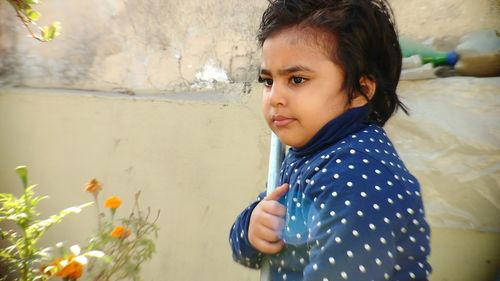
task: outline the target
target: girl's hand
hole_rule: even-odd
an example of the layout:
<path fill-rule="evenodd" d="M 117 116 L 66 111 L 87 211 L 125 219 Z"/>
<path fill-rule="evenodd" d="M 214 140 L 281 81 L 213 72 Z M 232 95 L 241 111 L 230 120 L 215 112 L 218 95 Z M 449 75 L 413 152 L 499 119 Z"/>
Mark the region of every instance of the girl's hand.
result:
<path fill-rule="evenodd" d="M 285 224 L 286 208 L 277 201 L 288 191 L 289 185 L 286 183 L 277 188 L 269 195 L 260 202 L 254 209 L 250 217 L 249 230 L 249 240 L 253 247 L 265 254 L 273 254 L 279 252 L 284 247 L 284 243 L 281 238 L 281 234 Z"/>

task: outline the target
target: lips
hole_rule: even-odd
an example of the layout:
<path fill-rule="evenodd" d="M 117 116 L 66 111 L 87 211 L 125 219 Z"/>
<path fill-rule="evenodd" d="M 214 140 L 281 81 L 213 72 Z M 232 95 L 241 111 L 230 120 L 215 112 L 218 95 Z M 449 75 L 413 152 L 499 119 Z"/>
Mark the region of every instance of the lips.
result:
<path fill-rule="evenodd" d="M 296 119 L 293 118 L 280 115 L 273 115 L 272 118 L 273 124 L 277 127 L 283 127 L 288 125 L 296 120 Z"/>

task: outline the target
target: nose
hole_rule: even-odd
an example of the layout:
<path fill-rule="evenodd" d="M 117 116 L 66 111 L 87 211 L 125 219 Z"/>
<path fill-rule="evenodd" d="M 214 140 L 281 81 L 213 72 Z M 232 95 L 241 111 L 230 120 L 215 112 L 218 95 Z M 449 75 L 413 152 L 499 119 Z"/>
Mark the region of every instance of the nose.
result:
<path fill-rule="evenodd" d="M 285 106 L 286 104 L 286 92 L 285 87 L 284 87 L 275 81 L 272 86 L 269 93 L 269 101 L 271 106 L 274 107 Z"/>

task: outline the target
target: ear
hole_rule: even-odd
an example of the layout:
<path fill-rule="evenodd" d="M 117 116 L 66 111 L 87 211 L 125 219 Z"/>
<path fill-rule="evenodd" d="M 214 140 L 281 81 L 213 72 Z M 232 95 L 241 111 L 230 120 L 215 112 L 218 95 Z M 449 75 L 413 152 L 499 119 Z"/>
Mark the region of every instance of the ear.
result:
<path fill-rule="evenodd" d="M 371 100 L 375 93 L 376 87 L 376 82 L 373 80 L 365 76 L 362 76 L 359 82 L 363 90 L 366 97 L 359 93 L 358 94 L 352 101 L 351 103 L 351 107 L 359 107 L 364 105 L 370 100 Z M 366 99 L 367 96 L 368 100 Z"/>

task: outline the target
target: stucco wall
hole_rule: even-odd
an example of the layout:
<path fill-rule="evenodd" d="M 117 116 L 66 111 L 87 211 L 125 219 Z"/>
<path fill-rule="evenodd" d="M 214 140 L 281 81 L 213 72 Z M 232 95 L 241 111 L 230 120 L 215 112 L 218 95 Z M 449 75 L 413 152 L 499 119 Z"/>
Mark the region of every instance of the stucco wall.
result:
<path fill-rule="evenodd" d="M 7 57 L 9 62 L 3 65 L 4 70 L 8 66 L 8 79 L 0 77 L 0 83 L 37 87 L 89 89 L 121 91 L 129 89 L 139 93 L 148 92 L 187 90 L 193 88 L 207 88 L 202 82 L 215 78 L 222 82 L 237 82 L 254 81 L 256 74 L 255 66 L 258 56 L 254 40 L 256 27 L 264 6 L 265 1 L 229 1 L 209 0 L 205 1 L 159 0 L 122 0 L 104 1 L 90 0 L 86 1 L 44 1 L 39 7 L 42 14 L 42 23 L 57 19 L 63 23 L 62 35 L 50 44 L 42 44 L 27 37 L 23 26 L 16 22 L 12 9 L 4 0 L 0 4 L 0 22 L 3 27 L 0 34 L 0 53 Z M 207 71 L 215 74 L 207 78 Z"/>
<path fill-rule="evenodd" d="M 389 0 L 394 10 L 400 33 L 419 40 L 448 37 L 450 39 L 461 36 L 467 33 L 476 31 L 483 28 L 487 28 L 500 29 L 500 2 L 496 0 L 482 0 L 478 1 L 468 0 L 464 1 L 454 0 L 441 0 L 429 1 L 407 0 Z"/>
<path fill-rule="evenodd" d="M 255 80 L 259 54 L 254 38 L 261 14 L 266 4 L 266 0 L 246 1 L 233 0 L 229 1 L 211 0 L 202 1 L 162 0 L 119 0 L 101 1 L 93 0 L 79 1 L 47 0 L 38 6 L 42 14 L 41 23 L 45 24 L 57 19 L 63 23 L 62 35 L 51 44 L 42 44 L 26 36 L 27 32 L 21 24 L 15 20 L 13 11 L 6 1 L 0 1 L 0 54 L 3 58 L 0 64 L 0 85 L 19 85 L 31 87 L 85 89 L 144 93 L 201 89 L 218 86 L 212 83 L 214 79 L 220 82 L 249 82 Z M 449 0 L 430 1 L 406 0 L 392 0 L 400 33 L 418 39 L 447 37 L 450 41 L 466 33 L 486 27 L 500 28 L 500 3 L 494 0 L 469 0 L 465 1 Z"/>

